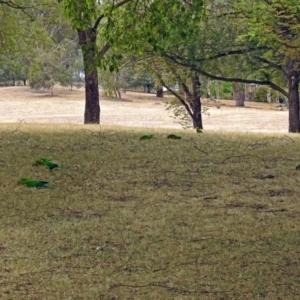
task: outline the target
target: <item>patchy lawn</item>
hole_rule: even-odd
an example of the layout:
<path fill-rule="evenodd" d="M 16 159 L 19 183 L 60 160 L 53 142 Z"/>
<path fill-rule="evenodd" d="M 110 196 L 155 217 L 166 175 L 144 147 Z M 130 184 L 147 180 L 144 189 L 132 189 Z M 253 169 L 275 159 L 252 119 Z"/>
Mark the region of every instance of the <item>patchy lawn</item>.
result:
<path fill-rule="evenodd" d="M 295 168 L 300 162 L 300 140 L 297 135 L 279 134 L 196 132 L 172 129 L 103 127 L 65 124 L 21 124 L 0 124 L 0 178 L 1 182 L 0 199 L 1 208 L 0 245 L 0 299 L 257 299 L 298 299 L 300 295 L 299 240 L 300 222 L 299 213 L 300 171 Z M 32 189 L 17 184 L 18 177 L 28 177 L 48 181 L 54 189 Z M 39 157 L 48 157 L 62 167 L 51 171 L 41 166 L 31 166 Z M 183 136 L 180 140 L 167 140 L 169 132 Z M 141 134 L 155 134 L 151 140 L 139 140 Z"/>

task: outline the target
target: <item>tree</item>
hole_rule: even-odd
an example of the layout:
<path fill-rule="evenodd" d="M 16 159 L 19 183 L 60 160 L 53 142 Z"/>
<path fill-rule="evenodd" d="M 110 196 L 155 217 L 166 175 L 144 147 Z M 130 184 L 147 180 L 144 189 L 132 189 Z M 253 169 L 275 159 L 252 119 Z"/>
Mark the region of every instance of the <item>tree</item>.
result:
<path fill-rule="evenodd" d="M 246 6 L 236 5 L 236 9 L 243 12 L 242 18 L 248 22 L 248 33 L 243 41 L 255 43 L 257 45 L 263 45 L 267 48 L 263 55 L 255 57 L 256 61 L 280 73 L 286 81 L 282 86 L 287 86 L 288 91 L 287 95 L 289 103 L 289 132 L 300 132 L 299 105 L 299 75 L 300 59 L 298 53 L 300 45 L 300 29 L 299 25 L 300 19 L 300 5 L 299 1 L 291 0 L 264 0 L 253 3 L 247 1 Z"/>
<path fill-rule="evenodd" d="M 205 41 L 210 43 L 203 48 L 204 39 L 195 40 L 203 51 L 191 56 L 187 51 L 175 49 L 166 49 L 163 54 L 167 58 L 180 65 L 194 70 L 205 76 L 218 80 L 236 82 L 253 83 L 267 85 L 286 96 L 289 101 L 289 132 L 299 132 L 299 59 L 298 52 L 300 41 L 300 34 L 299 19 L 300 5 L 298 1 L 290 0 L 252 1 L 239 1 L 225 2 L 212 14 L 213 18 L 207 18 L 205 24 L 206 32 L 201 34 L 208 37 L 211 32 L 210 38 Z M 252 68 L 251 74 L 245 77 L 235 76 L 231 69 L 223 71 L 221 76 L 218 69 L 212 67 L 218 65 L 224 66 L 225 64 L 232 66 L 233 61 L 241 57 L 247 61 L 246 67 Z M 279 77 L 278 72 L 284 76 L 286 82 L 275 83 L 274 79 Z M 263 70 L 266 76 L 257 79 L 258 72 Z M 227 26 L 219 27 L 223 20 L 227 20 Z M 209 24 L 215 24 L 216 20 L 219 24 L 213 27 Z M 234 29 L 238 34 L 230 34 Z"/>
<path fill-rule="evenodd" d="M 36 89 L 44 88 L 50 90 L 53 95 L 53 86 L 57 83 L 63 86 L 68 86 L 71 90 L 73 86 L 80 87 L 82 84 L 81 71 L 82 73 L 82 62 L 80 54 L 77 50 L 77 45 L 72 41 L 66 39 L 48 50 L 38 49 L 35 52 L 36 56 L 34 60 L 30 65 L 29 70 L 29 76 L 30 86 Z"/>
<path fill-rule="evenodd" d="M 28 0 L 20 0 L 16 1 L 5 1 L 2 8 L 1 12 L 5 25 L 1 31 L 2 37 L 0 40 L 4 43 L 0 49 L 0 72 L 11 82 L 18 80 L 23 80 L 25 84 L 30 72 L 32 81 L 31 84 L 35 86 L 44 81 L 43 86 L 49 86 L 50 76 L 47 84 L 47 80 L 37 79 L 38 72 L 43 77 L 51 69 L 49 65 L 50 61 L 54 62 L 58 65 L 53 65 L 51 74 L 54 69 L 64 71 L 60 75 L 56 74 L 56 80 L 64 84 L 68 81 L 66 66 L 59 68 L 58 60 L 67 59 L 68 56 L 73 55 L 69 62 L 65 61 L 68 65 L 73 66 L 74 58 L 74 51 L 78 50 L 74 38 L 74 34 L 69 23 L 62 15 L 62 7 L 54 0 L 42 0 L 37 3 Z M 49 62 L 43 65 L 49 70 L 43 70 L 42 56 Z M 68 67 L 69 76 L 72 68 Z M 75 59 L 76 63 L 79 59 Z"/>
<path fill-rule="evenodd" d="M 97 66 L 105 63 L 103 59 L 104 56 L 111 46 L 108 40 L 98 42 L 97 39 L 100 24 L 107 27 L 113 26 L 113 17 L 117 9 L 132 1 L 133 0 L 122 0 L 115 4 L 115 1 L 102 3 L 104 2 L 85 0 L 80 1 L 74 0 L 59 0 L 59 2 L 63 2 L 65 11 L 66 14 L 71 21 L 73 28 L 77 31 L 79 43 L 82 51 L 85 79 L 85 105 L 84 124 L 96 124 L 100 123 L 100 109 L 99 100 L 98 77 Z"/>
<path fill-rule="evenodd" d="M 114 49 L 118 49 L 122 53 L 134 53 L 139 56 L 150 72 L 155 73 L 159 82 L 155 84 L 158 89 L 163 86 L 176 97 L 185 108 L 192 120 L 193 126 L 198 128 L 202 128 L 200 93 L 200 88 L 199 73 L 188 69 L 183 72 L 177 72 L 178 66 L 172 69 L 173 62 L 162 56 L 162 54 L 165 50 L 173 47 L 183 49 L 191 48 L 190 51 L 197 51 L 191 42 L 198 30 L 196 24 L 201 20 L 203 3 L 195 0 L 189 1 L 172 0 L 161 2 L 163 1 L 138 1 L 139 6 L 135 9 L 135 13 L 130 15 L 131 18 L 130 29 L 120 35 L 114 33 L 120 31 L 120 26 L 124 27 L 124 23 L 115 23 L 112 31 L 108 31 L 107 34 Z M 184 91 L 182 95 L 172 88 L 177 85 Z M 125 10 L 131 7 L 126 5 Z M 169 78 L 164 75 L 168 74 Z M 144 7 L 140 4 L 144 3 Z"/>
<path fill-rule="evenodd" d="M 152 65 L 159 81 L 161 85 L 167 89 L 172 95 L 174 95 L 181 104 L 185 109 L 187 113 L 190 117 L 194 128 L 198 128 L 203 129 L 202 117 L 201 112 L 201 85 L 199 75 L 197 72 L 176 67 L 166 61 L 160 59 L 158 66 L 154 60 L 152 61 Z M 181 116 L 182 112 L 179 110 L 177 114 Z M 177 86 L 180 89 L 176 89 Z"/>
<path fill-rule="evenodd" d="M 104 56 L 108 50 L 112 47 L 121 51 L 121 48 L 138 54 L 145 53 L 149 45 L 152 50 L 159 50 L 157 41 L 163 42 L 163 38 L 169 36 L 169 32 L 174 22 L 181 20 L 181 25 L 192 17 L 195 22 L 202 12 L 192 10 L 202 8 L 202 1 L 196 0 L 187 1 L 177 0 L 169 0 L 165 1 L 155 0 L 151 1 L 145 0 L 120 0 L 119 2 L 111 1 L 102 2 L 90 0 L 81 1 L 69 0 L 58 0 L 64 4 L 66 14 L 70 19 L 73 26 L 78 31 L 79 42 L 82 49 L 85 69 L 86 98 L 85 117 L 85 123 L 100 123 L 100 114 L 98 84 L 98 80 L 96 66 L 105 66 L 109 65 L 112 70 L 115 66 L 117 62 L 107 62 Z M 185 37 L 181 35 L 181 40 Z M 180 27 L 176 26 L 177 31 Z"/>
<path fill-rule="evenodd" d="M 240 82 L 233 82 L 233 98 L 236 102 L 236 106 L 240 106 L 240 107 L 244 106 L 245 97 L 245 93 L 243 84 Z"/>

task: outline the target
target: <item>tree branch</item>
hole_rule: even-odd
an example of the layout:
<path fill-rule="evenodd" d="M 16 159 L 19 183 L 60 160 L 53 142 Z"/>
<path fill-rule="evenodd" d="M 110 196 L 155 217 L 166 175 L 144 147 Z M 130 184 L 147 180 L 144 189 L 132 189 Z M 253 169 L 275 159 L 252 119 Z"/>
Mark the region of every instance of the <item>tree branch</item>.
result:
<path fill-rule="evenodd" d="M 103 46 L 101 50 L 100 49 L 99 53 L 102 58 L 110 48 L 111 47 L 107 42 L 107 44 Z"/>
<path fill-rule="evenodd" d="M 178 99 L 179 99 L 179 100 L 185 108 L 192 119 L 193 121 L 193 115 L 190 109 L 190 108 L 183 98 L 177 93 L 168 86 L 166 84 L 161 77 L 159 79 L 161 84 L 172 94 Z"/>
<path fill-rule="evenodd" d="M 29 13 L 25 10 L 27 9 L 34 8 L 36 8 L 36 6 L 25 6 L 17 4 L 14 2 L 10 0 L 0 0 L 0 4 L 5 5 L 9 7 L 14 9 L 18 9 L 22 11 L 25 14 L 31 17 Z"/>
<path fill-rule="evenodd" d="M 113 6 L 112 6 L 111 11 L 111 13 L 113 9 L 117 8 L 126 4 L 127 3 L 133 1 L 131 0 L 124 0 L 120 2 Z M 105 14 L 101 14 L 97 19 L 95 22 L 94 26 L 92 27 L 96 30 L 99 25 L 99 24 L 104 17 L 106 16 Z"/>
<path fill-rule="evenodd" d="M 197 59 L 194 61 L 204 62 L 202 61 L 210 60 L 219 59 L 217 58 L 225 57 L 238 54 L 243 54 L 251 52 L 258 50 L 267 50 L 268 48 L 264 46 L 260 47 L 256 47 L 258 48 L 252 47 L 243 49 L 227 51 L 222 53 L 220 53 L 216 55 L 205 58 L 199 59 L 197 61 Z"/>
<path fill-rule="evenodd" d="M 232 82 L 253 83 L 261 85 L 268 85 L 268 86 L 284 95 L 286 97 L 288 97 L 288 93 L 283 89 L 271 81 L 267 80 L 262 80 L 246 79 L 217 76 L 209 73 L 203 70 L 197 66 L 193 64 L 188 63 L 184 63 L 175 59 L 175 58 L 165 53 L 164 52 L 163 56 L 168 59 L 175 63 L 184 67 L 187 67 L 198 72 L 203 75 L 207 77 L 215 80 L 231 82 Z"/>
<path fill-rule="evenodd" d="M 255 59 L 261 62 L 265 63 L 274 68 L 282 72 L 285 76 L 287 75 L 284 69 L 279 65 L 277 65 L 277 64 L 270 61 L 264 58 L 255 56 L 254 59 Z"/>
<path fill-rule="evenodd" d="M 260 46 L 262 47 L 251 47 L 242 49 L 227 51 L 219 53 L 218 54 L 207 57 L 200 58 L 196 59 L 193 60 L 196 62 L 203 62 L 209 60 L 214 60 L 220 58 L 229 56 L 233 55 L 237 55 L 244 54 L 255 51 L 264 50 L 268 50 L 268 48 L 264 46 Z M 185 59 L 181 56 L 175 53 L 173 53 L 169 56 L 175 57 L 180 60 L 184 60 Z"/>

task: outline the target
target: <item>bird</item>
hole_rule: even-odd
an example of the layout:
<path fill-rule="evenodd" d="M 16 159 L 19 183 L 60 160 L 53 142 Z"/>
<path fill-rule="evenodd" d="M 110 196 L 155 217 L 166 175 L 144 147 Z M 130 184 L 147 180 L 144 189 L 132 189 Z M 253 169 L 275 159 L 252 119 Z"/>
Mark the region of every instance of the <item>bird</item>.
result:
<path fill-rule="evenodd" d="M 59 167 L 58 164 L 53 163 L 52 161 L 42 157 L 41 159 L 40 157 L 40 160 L 44 166 L 50 170 L 55 169 L 53 168 Z"/>
<path fill-rule="evenodd" d="M 18 184 L 21 184 L 31 188 L 35 187 L 36 188 L 53 188 L 49 186 L 47 181 L 43 181 L 34 179 L 24 178 L 25 177 L 18 179 Z"/>
<path fill-rule="evenodd" d="M 169 139 L 181 139 L 181 136 L 178 136 L 174 134 L 170 134 L 166 137 Z"/>
<path fill-rule="evenodd" d="M 145 140 L 153 138 L 154 135 L 144 135 L 140 137 L 140 140 Z"/>

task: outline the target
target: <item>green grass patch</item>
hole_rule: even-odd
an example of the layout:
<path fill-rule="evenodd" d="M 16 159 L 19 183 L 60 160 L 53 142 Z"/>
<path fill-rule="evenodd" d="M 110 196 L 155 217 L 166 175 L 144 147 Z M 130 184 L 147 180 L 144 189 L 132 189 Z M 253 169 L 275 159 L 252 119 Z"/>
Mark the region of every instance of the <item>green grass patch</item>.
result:
<path fill-rule="evenodd" d="M 0 299 L 261 299 L 298 299 L 300 294 L 300 204 L 300 171 L 295 168 L 300 162 L 300 138 L 295 135 L 220 133 L 206 132 L 200 135 L 193 132 L 144 129 L 100 128 L 96 126 L 54 125 L 1 125 L 0 126 L 0 218 Z M 21 176 L 46 181 L 55 189 L 29 188 L 16 183 Z M 61 166 L 52 170 L 31 164 L 41 157 L 46 157 Z M 140 135 L 155 134 L 151 140 L 140 140 Z M 182 136 L 180 140 L 167 139 L 170 133 Z"/>

